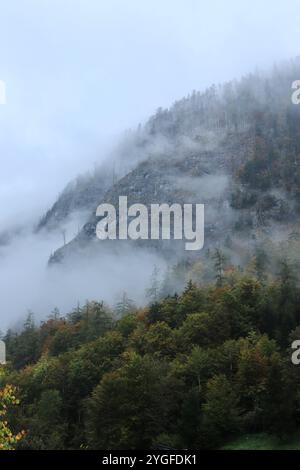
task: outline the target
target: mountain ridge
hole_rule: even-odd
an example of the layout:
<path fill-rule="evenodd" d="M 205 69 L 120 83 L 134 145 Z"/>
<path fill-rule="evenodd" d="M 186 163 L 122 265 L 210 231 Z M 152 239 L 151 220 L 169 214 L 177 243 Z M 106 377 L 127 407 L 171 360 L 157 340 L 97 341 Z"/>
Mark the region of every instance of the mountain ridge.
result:
<path fill-rule="evenodd" d="M 267 230 L 268 224 L 294 222 L 298 216 L 298 194 L 300 190 L 300 173 L 298 169 L 300 150 L 299 140 L 300 108 L 291 103 L 291 84 L 300 74 L 300 61 L 298 59 L 280 68 L 276 67 L 268 74 L 251 74 L 238 82 L 234 81 L 218 87 L 212 86 L 203 93 L 197 92 L 177 102 L 168 110 L 159 109 L 144 125 L 131 134 L 119 152 L 106 167 L 106 172 L 100 169 L 89 187 L 89 180 L 75 198 L 78 207 L 85 199 L 89 200 L 88 217 L 78 234 L 69 243 L 55 251 L 50 260 L 50 264 L 68 258 L 79 247 L 83 254 L 85 245 L 101 246 L 95 235 L 96 219 L 95 215 L 96 207 L 104 202 L 116 205 L 120 195 L 126 195 L 130 204 L 138 202 L 147 205 L 151 203 L 180 203 L 189 202 L 206 203 L 207 213 L 206 238 L 208 245 L 221 245 L 224 241 L 224 235 L 233 236 L 239 231 L 250 230 L 252 237 L 256 236 L 257 229 Z M 216 197 L 206 183 L 208 197 L 200 190 L 206 176 L 211 177 L 211 186 L 217 193 L 219 176 L 229 179 L 223 191 Z M 124 154 L 127 165 L 130 161 L 131 152 L 136 157 L 130 171 L 117 172 L 115 167 L 122 166 Z M 222 215 L 231 220 L 228 227 L 220 222 Z M 175 243 L 173 252 L 179 250 Z M 58 200 L 52 211 L 60 204 Z M 86 198 L 88 192 L 93 197 Z"/>

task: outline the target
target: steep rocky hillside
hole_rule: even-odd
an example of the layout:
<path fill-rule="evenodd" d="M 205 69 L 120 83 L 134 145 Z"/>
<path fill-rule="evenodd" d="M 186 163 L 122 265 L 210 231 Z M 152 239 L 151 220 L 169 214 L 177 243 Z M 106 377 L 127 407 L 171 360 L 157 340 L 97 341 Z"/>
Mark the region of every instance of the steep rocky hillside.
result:
<path fill-rule="evenodd" d="M 56 251 L 51 257 L 50 262 L 62 261 L 76 254 L 83 255 L 101 248 L 114 249 L 125 244 L 121 242 L 105 242 L 97 240 L 95 230 L 97 220 L 95 216 L 96 207 L 103 202 L 114 204 L 117 208 L 119 196 L 127 196 L 129 204 L 142 203 L 148 206 L 152 203 L 183 203 L 192 202 L 205 204 L 205 247 L 210 248 L 246 239 L 248 245 L 272 231 L 288 237 L 299 217 L 300 183 L 300 108 L 291 103 L 291 83 L 300 76 L 300 61 L 296 61 L 275 69 L 271 73 L 250 75 L 237 82 L 232 82 L 219 87 L 212 87 L 204 93 L 196 93 L 176 103 L 168 110 L 159 110 L 145 125 L 134 132 L 126 143 L 126 151 L 120 147 L 116 160 L 123 170 L 106 176 L 99 171 L 95 177 L 86 180 L 85 184 L 67 189 L 43 220 L 40 226 L 50 226 L 63 220 L 73 211 L 83 208 L 89 211 L 86 222 L 77 236 L 69 243 Z M 171 251 L 178 256 L 187 256 L 181 243 L 137 241 L 138 246 L 158 249 L 168 258 Z M 124 170 L 129 163 L 134 168 L 129 171 Z"/>

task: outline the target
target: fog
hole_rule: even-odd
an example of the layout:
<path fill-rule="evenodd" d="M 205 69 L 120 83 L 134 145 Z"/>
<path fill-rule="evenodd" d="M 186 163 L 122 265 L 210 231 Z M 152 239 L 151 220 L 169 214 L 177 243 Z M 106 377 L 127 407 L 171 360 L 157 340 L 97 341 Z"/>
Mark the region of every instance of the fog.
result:
<path fill-rule="evenodd" d="M 0 79 L 6 81 L 7 103 L 0 106 L 0 201 L 0 233 L 22 226 L 22 230 L 9 245 L 1 247 L 0 258 L 1 313 L 0 328 L 5 328 L 31 309 L 44 316 L 55 306 L 66 309 L 81 301 L 95 296 L 110 301 L 118 290 L 134 290 L 140 302 L 152 266 L 157 260 L 135 256 L 130 262 L 132 276 L 128 274 L 128 253 L 122 258 L 104 260 L 101 279 L 97 278 L 97 270 L 90 267 L 90 274 L 71 269 L 64 278 L 45 268 L 51 252 L 62 244 L 58 236 L 32 235 L 32 228 L 71 179 L 102 161 L 117 144 L 122 132 L 143 122 L 160 106 L 167 107 L 194 89 L 202 90 L 213 83 L 220 83 L 241 76 L 257 68 L 269 68 L 276 62 L 298 55 L 299 31 L 296 0 L 261 2 L 257 0 L 235 1 L 164 0 L 125 1 L 69 0 L 2 0 L 1 6 L 0 49 Z"/>
<path fill-rule="evenodd" d="M 4 249 L 0 249 L 0 257 L 1 267 L 0 271 L 1 287 L 1 331 L 9 327 L 16 327 L 25 317 L 30 309 L 38 321 L 44 319 L 57 307 L 63 315 L 68 312 L 79 303 L 83 305 L 85 301 L 93 299 L 103 300 L 113 306 L 121 292 L 126 292 L 130 298 L 134 300 L 137 305 L 143 305 L 145 298 L 145 287 L 149 285 L 154 264 L 162 271 L 165 267 L 162 261 L 158 256 L 141 252 L 138 256 L 128 249 L 122 253 L 114 254 L 108 254 L 100 251 L 96 257 L 77 260 L 73 260 L 71 265 L 53 267 L 45 270 L 50 252 L 62 242 L 57 236 L 51 235 L 45 236 L 23 233 L 23 235 L 16 238 L 13 243 Z M 128 273 L 128 266 L 130 266 L 130 277 Z"/>

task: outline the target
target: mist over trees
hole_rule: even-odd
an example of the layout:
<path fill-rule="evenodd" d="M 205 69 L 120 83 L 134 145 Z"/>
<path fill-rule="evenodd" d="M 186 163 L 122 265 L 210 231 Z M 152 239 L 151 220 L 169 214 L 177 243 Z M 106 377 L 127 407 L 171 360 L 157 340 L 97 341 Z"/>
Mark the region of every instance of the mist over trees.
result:
<path fill-rule="evenodd" d="M 220 448 L 242 434 L 267 433 L 279 442 L 287 440 L 296 433 L 299 426 L 298 368 L 291 361 L 291 342 L 298 337 L 300 288 L 299 278 L 294 276 L 292 266 L 284 260 L 279 266 L 276 277 L 270 278 L 266 269 L 262 271 L 268 280 L 262 280 L 261 274 L 254 273 L 253 260 L 244 271 L 235 267 L 225 268 L 221 286 L 219 280 L 219 263 L 215 264 L 215 281 L 205 286 L 198 286 L 190 280 L 182 294 L 164 297 L 145 308 L 125 311 L 130 303 L 124 294 L 121 304 L 126 307 L 121 316 L 119 303 L 113 310 L 101 302 L 89 302 L 72 310 L 67 316 L 61 316 L 57 310 L 38 326 L 30 313 L 20 332 L 9 331 L 5 336 L 8 352 L 8 364 L 1 368 L 0 387 L 10 384 L 16 388 L 21 407 L 9 408 L 9 422 L 13 431 L 21 437 L 13 445 L 21 449 L 147 449 L 162 445 L 179 449 L 194 448 L 201 449 Z"/>
<path fill-rule="evenodd" d="M 9 363 L 1 368 L 0 385 L 1 390 L 16 390 L 21 407 L 8 406 L 8 432 L 17 437 L 12 446 L 19 449 L 144 449 L 164 445 L 177 449 L 195 448 L 200 449 L 222 448 L 240 436 L 264 433 L 280 443 L 299 434 L 299 372 L 291 361 L 291 343 L 299 336 L 300 264 L 299 188 L 300 138 L 300 108 L 291 104 L 291 83 L 300 73 L 299 59 L 267 73 L 259 72 L 222 86 L 214 86 L 203 93 L 195 92 L 166 110 L 161 109 L 144 125 L 129 133 L 118 149 L 116 161 L 102 174 L 101 169 L 70 184 L 39 224 L 37 232 L 61 230 L 60 224 L 75 211 L 88 207 L 91 211 L 99 197 L 118 197 L 118 191 L 131 187 L 145 198 L 169 196 L 186 197 L 185 186 L 190 186 L 198 198 L 197 185 L 203 184 L 208 198 L 208 240 L 202 252 L 192 257 L 170 258 L 166 270 L 161 272 L 155 267 L 145 290 L 144 301 L 139 303 L 124 287 L 110 306 L 99 297 L 78 305 L 66 315 L 55 310 L 41 322 L 30 312 L 22 328 L 9 330 L 5 335 Z M 63 249 L 72 253 L 75 241 L 89 247 L 94 224 L 89 220 L 70 243 L 65 233 Z M 124 280 L 145 267 L 135 251 L 128 254 Z M 133 159 L 128 173 L 121 161 L 133 150 Z M 101 266 L 103 276 L 111 265 L 103 260 Z M 108 187 L 97 187 L 104 176 Z M 73 197 L 79 191 L 80 198 Z"/>

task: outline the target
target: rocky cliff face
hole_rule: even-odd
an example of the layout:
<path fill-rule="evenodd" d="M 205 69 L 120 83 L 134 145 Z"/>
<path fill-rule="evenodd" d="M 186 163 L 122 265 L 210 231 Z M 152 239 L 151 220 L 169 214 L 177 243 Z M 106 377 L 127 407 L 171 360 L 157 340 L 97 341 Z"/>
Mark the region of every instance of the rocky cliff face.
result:
<path fill-rule="evenodd" d="M 181 149 L 177 154 L 153 156 L 140 164 L 132 171 L 121 179 L 114 185 L 97 201 L 97 205 L 103 203 L 108 203 L 118 207 L 119 196 L 127 196 L 129 205 L 140 202 L 150 208 L 150 204 L 197 203 L 205 205 L 205 247 L 214 246 L 221 243 L 233 233 L 233 225 L 238 223 L 240 219 L 239 209 L 232 209 L 231 199 L 232 193 L 237 184 L 235 174 L 241 163 L 251 159 L 254 151 L 253 134 L 248 130 L 243 132 L 230 133 L 221 139 L 216 134 L 216 139 L 220 139 L 218 146 L 211 150 L 192 149 L 194 150 Z M 95 209 L 91 213 L 89 219 L 80 232 L 70 243 L 56 251 L 51 258 L 50 263 L 61 261 L 77 254 L 83 255 L 102 248 L 115 249 L 124 247 L 125 243 L 121 241 L 99 241 L 96 237 L 96 227 L 98 220 Z M 128 241 L 129 244 L 134 244 L 145 249 L 157 249 L 165 256 L 174 258 L 188 255 L 180 242 L 148 241 Z"/>
<path fill-rule="evenodd" d="M 87 211 L 86 223 L 75 238 L 52 255 L 50 262 L 61 262 L 76 254 L 81 256 L 99 249 L 117 249 L 125 246 L 121 241 L 105 242 L 97 240 L 95 231 L 98 220 L 95 215 L 96 207 L 102 203 L 109 203 L 117 207 L 119 196 L 128 196 L 128 204 L 139 203 L 149 206 L 153 203 L 205 203 L 205 248 L 220 246 L 237 238 L 247 240 L 247 245 L 275 227 L 288 231 L 299 218 L 300 184 L 300 109 L 291 104 L 290 95 L 291 83 L 300 71 L 300 63 L 296 62 L 281 70 L 267 76 L 251 76 L 218 89 L 212 87 L 203 94 L 194 93 L 188 98 L 177 103 L 169 110 L 160 110 L 141 128 L 134 132 L 121 158 L 116 158 L 117 166 L 123 166 L 123 172 L 115 172 L 115 164 L 111 162 L 109 168 L 68 187 L 40 223 L 39 229 L 56 227 L 74 211 L 83 209 Z M 160 250 L 164 256 L 187 256 L 179 242 L 131 242 L 142 248 Z M 133 168 L 126 172 L 126 163 L 130 167 L 130 156 Z"/>

